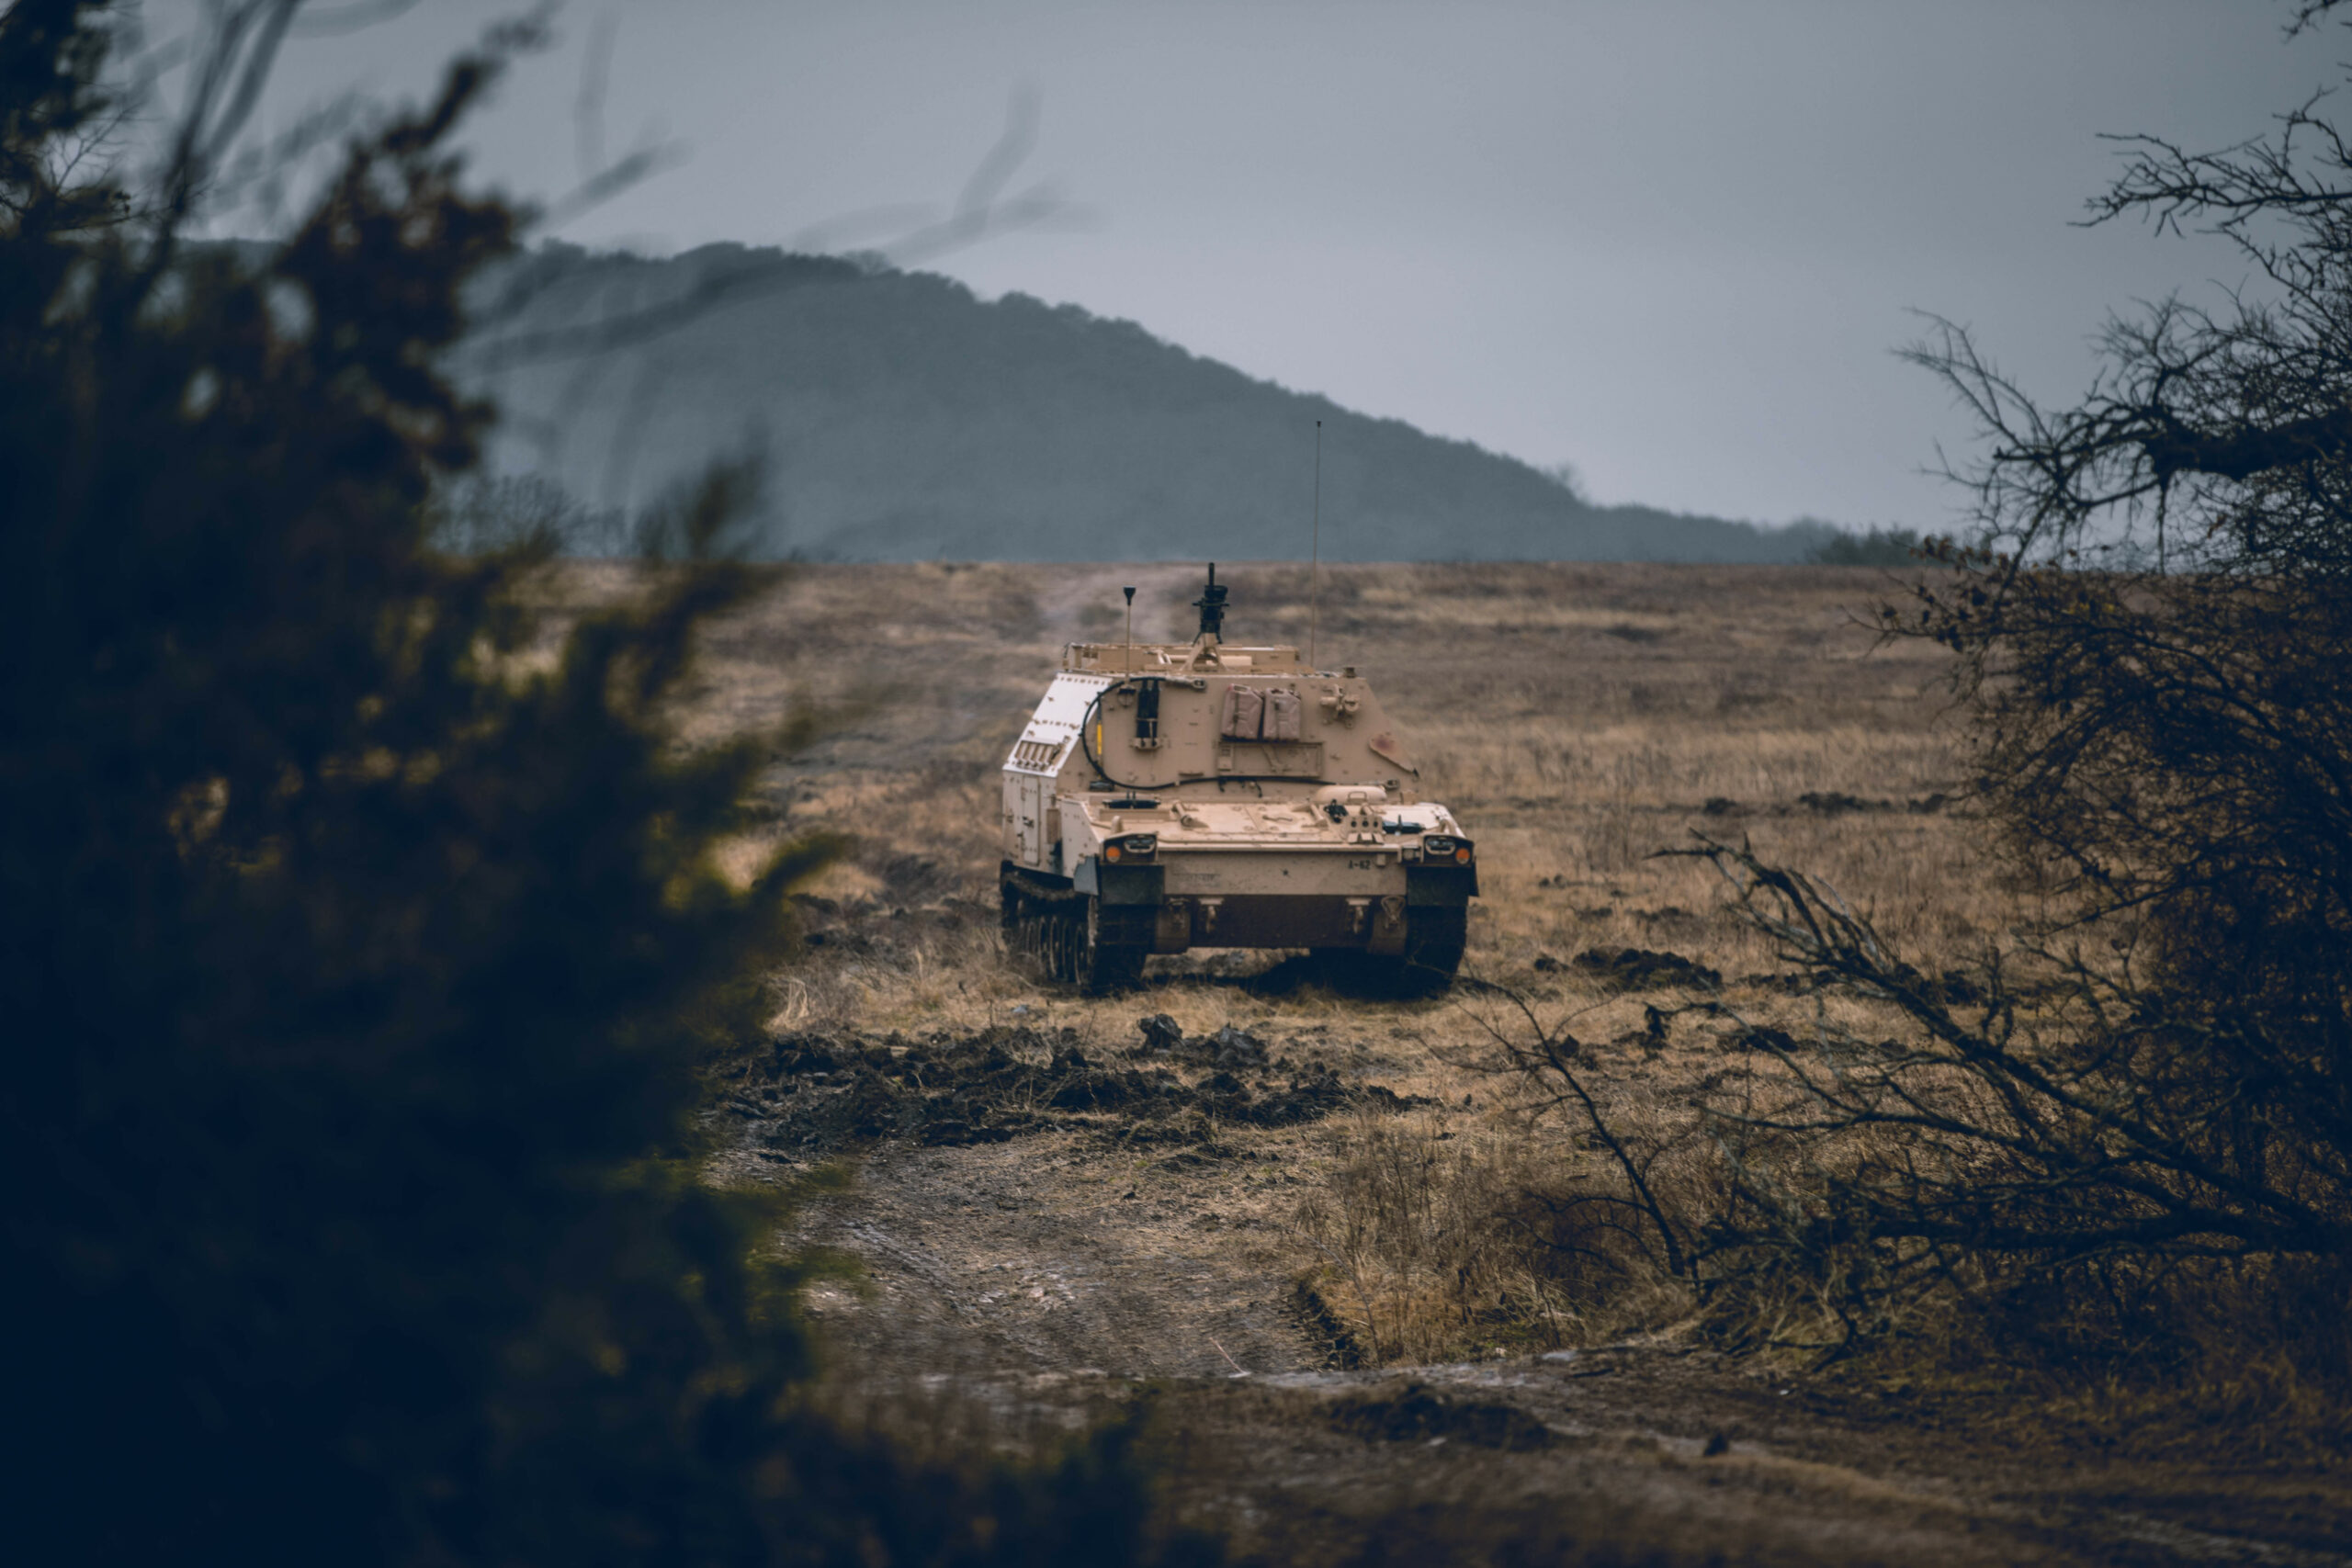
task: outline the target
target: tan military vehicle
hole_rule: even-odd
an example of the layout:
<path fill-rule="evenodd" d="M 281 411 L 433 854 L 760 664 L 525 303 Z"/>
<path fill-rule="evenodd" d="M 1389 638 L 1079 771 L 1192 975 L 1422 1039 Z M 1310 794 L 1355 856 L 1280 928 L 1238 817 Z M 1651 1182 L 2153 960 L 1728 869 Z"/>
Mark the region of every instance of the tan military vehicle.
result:
<path fill-rule="evenodd" d="M 1356 669 L 1311 670 L 1293 647 L 1232 647 L 1221 638 L 1227 592 L 1211 566 L 1192 644 L 1074 644 L 1003 766 L 1001 916 L 1010 940 L 1056 977 L 1097 992 L 1135 983 L 1148 955 L 1198 948 L 1309 948 L 1340 969 L 1401 989 L 1437 989 L 1451 981 L 1464 953 L 1468 900 L 1478 891 L 1476 847 L 1444 807 L 1421 796 L 1416 765 Z"/>

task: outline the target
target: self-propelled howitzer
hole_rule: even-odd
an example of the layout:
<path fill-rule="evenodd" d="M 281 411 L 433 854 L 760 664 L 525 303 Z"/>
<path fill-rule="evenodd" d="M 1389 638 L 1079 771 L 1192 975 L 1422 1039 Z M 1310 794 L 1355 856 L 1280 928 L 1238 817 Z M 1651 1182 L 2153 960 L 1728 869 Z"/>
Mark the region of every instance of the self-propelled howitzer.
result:
<path fill-rule="evenodd" d="M 1423 798 L 1417 765 L 1355 668 L 1313 670 L 1292 646 L 1228 646 L 1222 636 L 1227 593 L 1210 567 L 1198 636 L 1189 644 L 1074 644 L 1003 766 L 1001 915 L 1009 939 L 1058 978 L 1097 992 L 1135 983 L 1148 956 L 1197 947 L 1308 949 L 1397 988 L 1433 989 L 1449 983 L 1464 956 L 1468 903 L 1477 891 L 1476 848 L 1444 806 Z"/>

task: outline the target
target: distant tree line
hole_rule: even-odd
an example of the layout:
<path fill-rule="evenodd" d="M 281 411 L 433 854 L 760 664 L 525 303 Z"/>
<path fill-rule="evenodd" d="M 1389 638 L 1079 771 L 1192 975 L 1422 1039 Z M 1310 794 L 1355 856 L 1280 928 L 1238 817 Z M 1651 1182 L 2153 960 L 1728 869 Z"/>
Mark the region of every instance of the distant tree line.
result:
<path fill-rule="evenodd" d="M 1903 567 L 1913 565 L 1918 556 L 1922 541 L 1916 530 L 1890 526 L 1883 528 L 1873 526 L 1860 535 L 1841 533 L 1815 546 L 1804 558 L 1811 564 L 1850 566 Z"/>

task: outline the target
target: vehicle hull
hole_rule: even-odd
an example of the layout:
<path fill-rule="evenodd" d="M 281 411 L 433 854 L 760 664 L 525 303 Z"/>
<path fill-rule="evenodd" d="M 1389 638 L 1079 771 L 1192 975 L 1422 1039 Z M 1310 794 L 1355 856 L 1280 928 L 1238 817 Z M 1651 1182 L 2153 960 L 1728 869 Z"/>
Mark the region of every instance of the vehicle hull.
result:
<path fill-rule="evenodd" d="M 1450 979 L 1464 956 L 1469 900 L 1476 895 L 1476 846 L 1448 809 L 1421 792 L 1418 766 L 1355 669 L 1317 670 L 1293 648 L 1226 646 L 1204 609 L 1202 636 L 1193 644 L 1074 644 L 1003 762 L 1002 897 L 1007 943 L 1057 978 L 1096 992 L 1135 983 L 1146 956 L 1207 949 L 1305 949 L 1334 958 L 1333 971 L 1436 987 Z"/>

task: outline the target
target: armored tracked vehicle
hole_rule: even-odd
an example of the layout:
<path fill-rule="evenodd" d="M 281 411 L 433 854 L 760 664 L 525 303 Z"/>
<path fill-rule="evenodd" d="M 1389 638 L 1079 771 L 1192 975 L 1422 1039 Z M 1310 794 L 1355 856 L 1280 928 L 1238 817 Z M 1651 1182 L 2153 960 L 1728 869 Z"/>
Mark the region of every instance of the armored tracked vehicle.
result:
<path fill-rule="evenodd" d="M 1464 954 L 1468 902 L 1478 892 L 1476 847 L 1445 807 L 1422 797 L 1416 765 L 1357 670 L 1315 671 L 1290 646 L 1228 646 L 1221 636 L 1227 593 L 1210 566 L 1196 638 L 1189 644 L 1074 644 L 1003 766 L 1001 911 L 1008 940 L 1057 978 L 1098 992 L 1135 984 L 1149 953 L 1179 954 L 1193 947 L 1311 949 L 1336 970 L 1389 989 L 1430 991 L 1450 983 Z"/>

